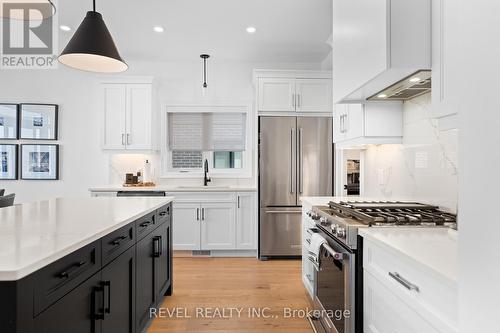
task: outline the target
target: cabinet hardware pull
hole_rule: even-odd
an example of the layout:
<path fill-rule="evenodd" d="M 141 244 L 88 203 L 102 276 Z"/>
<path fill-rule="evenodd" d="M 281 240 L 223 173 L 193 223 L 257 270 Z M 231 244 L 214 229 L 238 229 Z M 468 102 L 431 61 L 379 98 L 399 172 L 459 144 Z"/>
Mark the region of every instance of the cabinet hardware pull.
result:
<path fill-rule="evenodd" d="M 156 236 L 154 237 L 153 238 L 153 257 L 158 258 L 156 257 L 160 257 L 161 253 L 160 252 L 160 242 L 161 238 L 160 236 Z"/>
<path fill-rule="evenodd" d="M 301 94 L 297 94 L 297 107 L 300 108 L 301 106 Z"/>
<path fill-rule="evenodd" d="M 102 292 L 102 299 L 101 297 L 103 308 L 104 306 L 104 288 L 101 284 L 101 286 L 95 287 L 93 289 L 93 305 L 94 309 L 93 314 L 93 319 L 96 320 L 103 320 L 104 318 L 104 309 L 101 309 L 101 308 L 100 304 L 97 304 L 98 299 L 97 294 L 98 292 Z"/>
<path fill-rule="evenodd" d="M 237 196 L 237 207 L 239 210 L 240 206 L 240 196 Z"/>
<path fill-rule="evenodd" d="M 122 133 L 121 137 L 122 145 L 125 145 L 125 135 Z"/>
<path fill-rule="evenodd" d="M 295 110 L 296 104 L 296 102 L 295 93 L 292 93 L 292 105 Z"/>
<path fill-rule="evenodd" d="M 168 213 L 166 212 L 161 212 L 160 211 L 159 216 L 164 216 Z"/>
<path fill-rule="evenodd" d="M 87 262 L 82 260 L 82 261 L 73 264 L 67 269 L 57 275 L 59 278 L 63 279 L 67 279 L 69 278 L 82 267 L 87 264 Z"/>
<path fill-rule="evenodd" d="M 120 245 L 121 241 L 127 239 L 127 236 L 122 236 L 118 237 L 110 243 L 113 245 Z"/>
<path fill-rule="evenodd" d="M 128 132 L 126 135 L 126 141 L 127 145 L 130 145 L 131 143 L 131 136 Z"/>
<path fill-rule="evenodd" d="M 202 221 L 206 220 L 205 219 L 205 208 L 202 208 Z"/>
<path fill-rule="evenodd" d="M 146 227 L 152 223 L 152 221 L 147 221 L 142 223 L 141 222 L 140 227 L 144 227 L 142 228 Z"/>
<path fill-rule="evenodd" d="M 197 208 L 196 211 L 196 218 L 198 222 L 200 220 L 199 215 L 199 208 Z"/>
<path fill-rule="evenodd" d="M 111 312 L 111 281 L 104 281 L 102 282 L 103 292 L 103 303 L 104 313 L 106 313 L 110 314 Z M 106 299 L 105 295 L 106 289 L 106 287 L 108 291 L 107 298 L 107 307 L 106 304 L 104 302 Z"/>
<path fill-rule="evenodd" d="M 419 287 L 402 277 L 399 273 L 395 272 L 388 272 L 389 276 L 391 277 L 406 288 L 407 289 L 411 291 L 413 290 L 417 292 L 420 292 Z"/>

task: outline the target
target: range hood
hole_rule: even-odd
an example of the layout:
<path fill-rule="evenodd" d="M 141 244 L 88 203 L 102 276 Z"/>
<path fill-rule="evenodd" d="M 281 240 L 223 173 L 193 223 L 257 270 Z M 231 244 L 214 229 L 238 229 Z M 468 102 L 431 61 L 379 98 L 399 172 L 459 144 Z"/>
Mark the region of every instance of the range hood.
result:
<path fill-rule="evenodd" d="M 367 98 L 367 100 L 378 101 L 396 100 L 403 101 L 422 95 L 431 91 L 431 70 L 420 70 L 406 77 L 402 80 L 386 88 Z"/>

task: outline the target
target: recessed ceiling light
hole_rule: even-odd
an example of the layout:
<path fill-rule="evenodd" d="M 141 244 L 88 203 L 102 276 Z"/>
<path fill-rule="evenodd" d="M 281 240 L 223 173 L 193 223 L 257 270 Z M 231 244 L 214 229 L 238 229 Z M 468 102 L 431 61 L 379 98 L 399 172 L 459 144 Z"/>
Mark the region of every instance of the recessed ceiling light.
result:
<path fill-rule="evenodd" d="M 250 34 L 252 34 L 256 32 L 256 28 L 252 26 L 250 26 L 246 28 L 246 31 Z"/>
<path fill-rule="evenodd" d="M 418 77 L 414 77 L 410 79 L 409 82 L 416 83 L 416 82 L 420 82 L 421 80 L 422 79 Z"/>
<path fill-rule="evenodd" d="M 155 32 L 160 33 L 164 32 L 164 28 L 161 26 L 155 26 L 153 29 Z"/>
<path fill-rule="evenodd" d="M 62 31 L 70 31 L 71 29 L 69 26 L 65 25 L 61 25 L 60 28 Z"/>
<path fill-rule="evenodd" d="M 385 94 L 380 94 L 376 97 L 381 98 L 385 98 L 388 96 Z"/>

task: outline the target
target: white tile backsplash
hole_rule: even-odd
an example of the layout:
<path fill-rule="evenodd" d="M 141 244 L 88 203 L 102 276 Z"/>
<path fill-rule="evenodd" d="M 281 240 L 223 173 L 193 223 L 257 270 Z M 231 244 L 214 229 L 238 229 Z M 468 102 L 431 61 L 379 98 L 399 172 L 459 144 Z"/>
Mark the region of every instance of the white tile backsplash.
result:
<path fill-rule="evenodd" d="M 439 131 L 436 121 L 431 118 L 431 98 L 430 93 L 407 101 L 404 105 L 404 118 L 403 143 L 399 145 L 374 145 L 364 151 L 364 195 L 370 197 L 378 197 L 389 200 L 412 200 L 436 204 L 449 211 L 456 212 L 457 208 L 458 178 L 457 160 L 458 140 L 458 130 Z"/>

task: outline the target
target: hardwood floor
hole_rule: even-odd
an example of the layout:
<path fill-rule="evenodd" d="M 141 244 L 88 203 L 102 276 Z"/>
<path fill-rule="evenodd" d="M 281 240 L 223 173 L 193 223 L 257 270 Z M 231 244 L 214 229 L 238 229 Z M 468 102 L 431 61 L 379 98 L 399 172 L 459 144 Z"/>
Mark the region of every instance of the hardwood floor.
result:
<path fill-rule="evenodd" d="M 186 332 L 232 332 L 256 333 L 271 332 L 308 333 L 312 332 L 308 322 L 302 312 L 292 316 L 288 309 L 304 310 L 311 307 L 301 280 L 301 264 L 299 260 L 260 261 L 254 258 L 174 258 L 174 295 L 166 298 L 163 304 L 163 316 L 154 320 L 147 333 Z M 267 318 L 257 318 L 260 310 Z M 177 314 L 169 317 L 177 308 Z"/>

